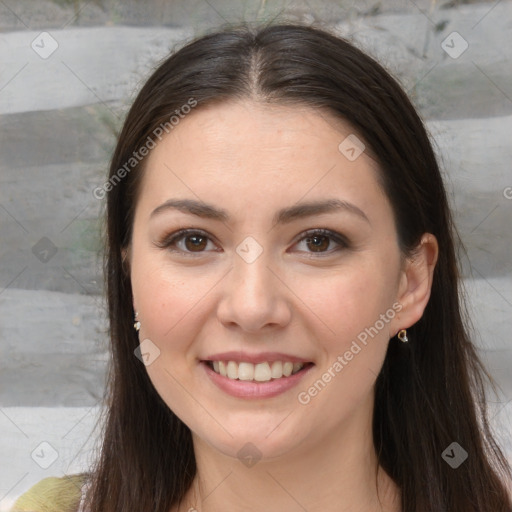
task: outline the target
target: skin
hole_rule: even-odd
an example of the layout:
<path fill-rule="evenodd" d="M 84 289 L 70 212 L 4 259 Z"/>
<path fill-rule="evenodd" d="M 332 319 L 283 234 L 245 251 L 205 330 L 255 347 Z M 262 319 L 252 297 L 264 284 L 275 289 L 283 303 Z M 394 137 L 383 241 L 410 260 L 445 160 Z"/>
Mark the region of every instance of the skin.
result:
<path fill-rule="evenodd" d="M 384 360 L 389 338 L 418 321 L 428 301 L 438 249 L 434 236 L 425 233 L 414 257 L 406 258 L 400 253 L 391 206 L 378 181 L 378 166 L 366 153 L 350 162 L 337 147 L 354 130 L 325 113 L 308 107 L 274 106 L 249 100 L 204 107 L 189 114 L 149 155 L 135 213 L 133 237 L 127 253 L 130 264 L 135 310 L 139 312 L 141 341 L 149 338 L 161 353 L 146 369 L 160 396 L 192 431 L 198 470 L 196 479 L 180 508 L 171 512 L 194 509 L 204 512 L 221 510 L 274 511 L 400 511 L 399 490 L 377 463 L 371 432 L 375 381 Z M 209 355 L 231 350 L 285 352 L 315 363 L 297 386 L 276 397 L 252 400 L 229 396 L 212 384 L 199 361 Z M 373 326 L 395 303 L 401 308 L 322 390 L 305 405 L 296 398 L 322 376 L 368 326 Z M 300 203 L 337 198 L 358 207 L 368 219 L 347 210 L 317 214 L 277 225 L 272 222 L 276 211 Z M 169 208 L 152 215 L 152 211 L 170 199 L 193 199 L 227 210 L 229 221 L 209 219 Z M 208 235 L 199 248 L 186 238 L 162 248 L 164 238 L 182 228 L 200 229 Z M 236 253 L 237 246 L 250 235 L 264 251 L 250 264 Z M 342 234 L 349 243 L 340 245 L 331 238 L 306 241 L 305 230 L 324 228 Z M 236 454 L 249 441 L 263 457 L 255 466 L 246 467 Z"/>

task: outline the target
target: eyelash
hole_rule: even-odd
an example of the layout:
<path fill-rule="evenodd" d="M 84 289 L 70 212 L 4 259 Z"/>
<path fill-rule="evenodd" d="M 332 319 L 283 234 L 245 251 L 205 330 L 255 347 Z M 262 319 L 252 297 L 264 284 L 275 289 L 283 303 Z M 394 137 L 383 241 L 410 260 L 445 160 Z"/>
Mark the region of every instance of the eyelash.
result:
<path fill-rule="evenodd" d="M 332 241 L 338 244 L 339 247 L 327 251 L 313 252 L 307 252 L 312 258 L 326 256 L 338 251 L 349 248 L 349 242 L 344 236 L 336 232 L 327 229 L 319 228 L 304 231 L 303 235 L 294 245 L 311 238 L 318 237 L 327 237 Z M 170 250 L 173 252 L 179 252 L 188 256 L 194 257 L 210 251 L 199 251 L 195 252 L 178 249 L 173 249 L 172 246 L 177 242 L 189 236 L 197 235 L 208 239 L 208 241 L 212 241 L 208 233 L 197 229 L 183 229 L 166 236 L 160 241 L 156 243 L 157 247 Z"/>

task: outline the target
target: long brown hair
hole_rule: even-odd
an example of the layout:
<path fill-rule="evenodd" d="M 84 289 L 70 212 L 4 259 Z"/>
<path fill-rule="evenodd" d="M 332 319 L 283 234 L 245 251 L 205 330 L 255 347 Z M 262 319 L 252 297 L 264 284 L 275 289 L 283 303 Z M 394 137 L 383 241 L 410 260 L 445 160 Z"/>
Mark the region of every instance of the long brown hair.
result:
<path fill-rule="evenodd" d="M 183 498 L 195 475 L 196 467 L 190 430 L 166 405 L 155 390 L 142 363 L 133 354 L 139 342 L 133 327 L 132 293 L 129 275 L 121 253 L 130 243 L 134 210 L 144 165 L 129 159 L 167 123 L 172 115 L 194 100 L 196 110 L 207 104 L 235 98 L 255 98 L 259 101 L 303 105 L 318 108 L 348 122 L 359 133 L 379 164 L 381 181 L 393 208 L 401 249 L 407 256 L 427 231 L 438 239 L 440 252 L 428 305 L 421 320 L 409 330 L 410 343 L 403 344 L 391 339 L 385 361 L 376 383 L 373 438 L 380 463 L 400 488 L 404 512 L 512 512 L 512 505 L 504 482 L 511 478 L 510 467 L 496 443 L 487 421 L 485 386 L 489 377 L 481 364 L 462 318 L 454 230 L 441 175 L 423 123 L 401 87 L 379 64 L 345 40 L 318 29 L 297 25 L 276 25 L 253 29 L 249 27 L 231 28 L 202 37 L 190 43 L 164 61 L 144 85 L 127 116 L 111 163 L 107 202 L 107 240 L 105 268 L 109 310 L 112 351 L 105 427 L 100 457 L 91 478 L 92 485 L 88 498 L 91 512 L 166 512 Z M 455 470 L 440 455 L 452 442 L 456 441 L 470 456 Z"/>

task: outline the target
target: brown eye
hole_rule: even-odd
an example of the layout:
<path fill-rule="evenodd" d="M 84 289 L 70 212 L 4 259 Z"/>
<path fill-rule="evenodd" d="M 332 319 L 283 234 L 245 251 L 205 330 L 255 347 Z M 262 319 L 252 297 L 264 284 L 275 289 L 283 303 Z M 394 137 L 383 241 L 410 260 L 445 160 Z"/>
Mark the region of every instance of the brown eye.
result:
<path fill-rule="evenodd" d="M 210 237 L 204 232 L 193 229 L 185 229 L 168 235 L 160 241 L 155 243 L 158 247 L 163 248 L 176 253 L 180 253 L 184 255 L 198 255 L 204 252 L 209 252 L 217 250 Z"/>
<path fill-rule="evenodd" d="M 206 248 L 207 244 L 207 237 L 200 235 L 189 235 L 184 238 L 185 244 L 186 249 L 192 252 L 197 252 L 201 251 Z"/>
<path fill-rule="evenodd" d="M 305 241 L 308 247 L 312 249 L 312 252 L 322 252 L 328 249 L 330 244 L 330 240 L 328 237 L 323 235 L 319 236 L 310 237 L 306 238 Z"/>
<path fill-rule="evenodd" d="M 320 256 L 332 254 L 341 250 L 349 248 L 350 244 L 344 236 L 336 232 L 325 229 L 314 229 L 306 232 L 305 236 L 295 245 L 299 246 L 303 244 L 304 249 L 299 251 L 308 254 L 317 254 Z"/>

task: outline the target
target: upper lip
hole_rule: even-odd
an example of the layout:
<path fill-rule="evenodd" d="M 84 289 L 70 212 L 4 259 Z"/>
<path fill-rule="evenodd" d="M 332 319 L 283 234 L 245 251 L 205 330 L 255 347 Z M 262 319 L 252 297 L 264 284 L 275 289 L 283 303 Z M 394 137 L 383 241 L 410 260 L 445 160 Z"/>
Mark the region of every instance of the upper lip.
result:
<path fill-rule="evenodd" d="M 300 363 L 312 362 L 310 360 L 287 354 L 275 352 L 270 352 L 250 353 L 242 351 L 230 351 L 221 353 L 213 354 L 201 360 L 208 361 L 224 361 L 245 362 L 249 362 L 255 364 L 263 362 L 271 362 L 278 361 Z"/>

